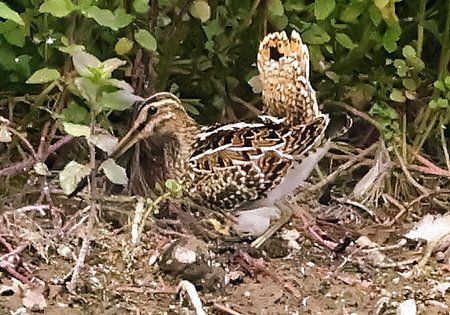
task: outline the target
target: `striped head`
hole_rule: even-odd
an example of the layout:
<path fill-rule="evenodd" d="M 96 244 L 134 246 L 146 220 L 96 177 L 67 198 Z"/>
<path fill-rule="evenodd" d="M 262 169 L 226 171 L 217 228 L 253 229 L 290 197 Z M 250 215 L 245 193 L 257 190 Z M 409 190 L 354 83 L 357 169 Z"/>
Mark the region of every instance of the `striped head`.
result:
<path fill-rule="evenodd" d="M 309 81 L 309 54 L 307 46 L 302 43 L 300 36 L 296 31 L 293 31 L 289 39 L 284 31 L 268 34 L 260 43 L 257 59 L 257 63 L 261 78 L 263 88 L 262 93 L 264 106 L 263 111 L 265 114 L 277 117 L 285 117 L 288 124 L 293 125 L 310 121 L 321 115 L 317 102 L 315 93 Z"/>
<path fill-rule="evenodd" d="M 185 146 L 188 150 L 193 143 L 197 128 L 195 121 L 188 115 L 178 98 L 170 93 L 162 92 L 153 95 L 147 99 L 142 103 L 135 120 L 132 126 L 128 132 L 119 142 L 111 156 L 111 157 L 116 158 L 120 156 L 130 149 L 134 145 L 142 139 L 150 137 L 155 134 L 162 135 L 167 135 L 179 141 L 179 147 L 181 151 Z"/>

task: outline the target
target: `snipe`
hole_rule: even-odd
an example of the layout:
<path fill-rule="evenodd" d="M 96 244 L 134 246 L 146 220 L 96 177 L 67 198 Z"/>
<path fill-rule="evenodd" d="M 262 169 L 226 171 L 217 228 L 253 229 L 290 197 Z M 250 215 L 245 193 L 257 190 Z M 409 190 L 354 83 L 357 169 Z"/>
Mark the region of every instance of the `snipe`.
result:
<path fill-rule="evenodd" d="M 294 31 L 289 39 L 284 32 L 268 34 L 261 42 L 258 54 L 258 65 L 263 86 L 263 115 L 254 120 L 227 124 L 220 124 L 201 129 L 187 113 L 178 98 L 169 93 L 157 93 L 143 102 L 131 129 L 120 141 L 112 156 L 116 157 L 121 155 L 142 139 L 154 136 L 168 138 L 175 142 L 169 173 L 168 177 L 175 178 L 182 182 L 187 195 L 198 203 L 217 209 L 234 211 L 258 208 L 273 208 L 277 200 L 291 193 L 304 180 L 297 175 L 302 172 L 300 161 L 322 143 L 329 120 L 328 115 L 322 114 L 318 106 L 315 93 L 309 81 L 309 54 L 306 46 L 302 44 L 300 36 Z M 288 220 L 290 215 L 284 215 L 281 210 L 281 219 L 251 244 L 257 248 L 282 225 Z"/>
<path fill-rule="evenodd" d="M 241 122 L 229 124 L 219 124 L 206 128 L 200 128 L 187 113 L 178 98 L 169 93 L 162 92 L 154 95 L 143 102 L 132 128 L 121 140 L 112 156 L 120 156 L 140 140 L 156 134 L 166 136 L 176 142 L 175 163 L 172 167 L 170 177 L 178 179 L 184 185 L 186 194 L 196 202 L 215 209 L 228 210 L 235 210 L 241 207 L 250 208 L 252 202 L 261 201 L 283 181 L 295 164 L 321 140 L 329 117 L 321 114 L 307 122 L 294 125 L 286 124 L 283 118 L 264 115 L 251 122 Z M 263 235 L 253 245 L 259 247 L 276 229 Z M 258 206 L 275 206 L 272 204 L 259 204 Z M 296 187 L 295 183 L 291 183 L 292 189 Z"/>

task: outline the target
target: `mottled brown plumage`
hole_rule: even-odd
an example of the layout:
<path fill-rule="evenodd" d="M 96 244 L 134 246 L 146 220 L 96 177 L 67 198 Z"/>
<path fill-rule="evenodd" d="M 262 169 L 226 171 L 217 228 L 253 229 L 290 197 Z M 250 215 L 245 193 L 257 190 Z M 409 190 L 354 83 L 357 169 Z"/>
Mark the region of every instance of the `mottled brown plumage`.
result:
<path fill-rule="evenodd" d="M 176 178 L 183 183 L 187 195 L 197 202 L 213 208 L 228 210 L 256 207 L 273 207 L 276 200 L 293 191 L 299 184 L 300 161 L 322 142 L 330 118 L 320 112 L 314 91 L 309 81 L 309 57 L 307 47 L 302 44 L 299 34 L 294 31 L 289 40 L 284 32 L 268 34 L 261 42 L 258 54 L 258 63 L 263 89 L 263 115 L 254 120 L 227 124 L 220 124 L 201 129 L 186 112 L 180 101 L 170 93 L 158 93 L 143 102 L 132 128 L 119 143 L 112 157 L 120 156 L 137 142 L 150 136 L 158 135 L 159 137 L 171 139 L 175 142 L 169 177 Z M 258 246 L 277 229 L 272 227 L 263 240 L 253 243 Z"/>
<path fill-rule="evenodd" d="M 310 121 L 321 115 L 317 102 L 315 92 L 309 81 L 309 54 L 307 46 L 302 43 L 300 36 L 296 31 L 293 31 L 289 40 L 285 32 L 277 32 L 268 34 L 260 43 L 257 59 L 257 63 L 263 88 L 262 92 L 263 100 L 263 113 L 276 117 L 286 117 L 286 124 L 293 125 Z"/>
<path fill-rule="evenodd" d="M 170 137 L 176 141 L 177 153 L 171 176 L 180 180 L 184 185 L 188 196 L 192 197 L 196 202 L 220 209 L 231 210 L 243 204 L 263 197 L 281 181 L 293 163 L 299 160 L 321 139 L 324 127 L 328 121 L 327 116 L 322 115 L 307 123 L 294 126 L 285 125 L 284 119 L 261 115 L 256 121 L 227 124 L 219 124 L 206 128 L 200 128 L 186 112 L 178 99 L 170 93 L 158 93 L 145 101 L 142 105 L 136 121 L 131 130 L 121 139 L 112 157 L 121 155 L 138 141 L 154 133 Z"/>

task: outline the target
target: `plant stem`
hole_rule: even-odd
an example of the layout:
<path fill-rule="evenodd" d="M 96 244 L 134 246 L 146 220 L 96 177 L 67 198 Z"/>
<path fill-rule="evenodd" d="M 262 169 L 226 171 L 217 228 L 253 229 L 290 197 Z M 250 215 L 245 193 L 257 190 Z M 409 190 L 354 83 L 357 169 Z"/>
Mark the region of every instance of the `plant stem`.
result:
<path fill-rule="evenodd" d="M 419 0 L 419 10 L 417 18 L 418 19 L 417 32 L 417 54 L 418 58 L 421 58 L 422 50 L 423 50 L 424 30 L 424 26 L 425 18 L 424 18 L 426 6 L 426 0 Z"/>
<path fill-rule="evenodd" d="M 439 114 L 439 113 L 435 111 L 430 111 L 432 110 L 429 107 L 425 110 L 431 115 L 427 116 L 431 118 L 422 121 L 427 121 L 426 129 L 424 133 L 420 135 L 417 136 L 414 142 L 413 148 L 416 153 L 420 151 L 427 138 L 428 138 L 431 132 L 434 127 Z M 420 130 L 424 129 L 422 128 L 423 129 L 418 129 Z"/>
<path fill-rule="evenodd" d="M 71 280 L 67 286 L 68 290 L 72 293 L 76 293 L 76 285 L 81 269 L 83 266 L 87 255 L 88 255 L 90 244 L 91 239 L 94 233 L 94 227 L 97 210 L 97 201 L 98 193 L 97 195 L 96 172 L 95 149 L 94 144 L 88 141 L 89 152 L 90 166 L 91 170 L 90 177 L 90 208 L 88 220 L 85 234 L 80 251 L 77 261 L 73 269 L 72 276 Z M 93 110 L 91 110 L 90 133 L 93 136 L 95 131 L 96 114 Z"/>
<path fill-rule="evenodd" d="M 450 2 L 447 1 L 447 15 L 444 32 L 442 34 L 442 47 L 439 65 L 439 79 L 443 79 L 448 73 L 448 65 L 450 58 L 450 37 L 449 39 L 450 31 Z"/>

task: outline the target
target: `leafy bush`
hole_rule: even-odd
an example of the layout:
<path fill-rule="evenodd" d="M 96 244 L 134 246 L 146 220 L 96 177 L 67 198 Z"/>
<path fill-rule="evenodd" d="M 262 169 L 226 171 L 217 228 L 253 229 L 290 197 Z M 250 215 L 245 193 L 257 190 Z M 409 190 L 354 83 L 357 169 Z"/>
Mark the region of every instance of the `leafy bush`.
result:
<path fill-rule="evenodd" d="M 192 1 L 172 0 L 148 1 L 100 0 L 19 0 L 0 3 L 0 70 L 4 74 L 0 78 L 1 93 L 0 114 L 24 125 L 34 127 L 31 131 L 37 135 L 43 123 L 51 117 L 58 120 L 58 125 L 67 132 L 77 134 L 69 124 L 88 125 L 94 121 L 110 129 L 108 118 L 113 110 L 122 110 L 129 107 L 137 94 L 145 97 L 156 91 L 167 90 L 181 95 L 188 111 L 201 122 L 211 122 L 221 118 L 246 115 L 246 108 L 233 101 L 238 97 L 253 104 L 259 98 L 254 95 L 248 82 L 257 72 L 254 66 L 258 42 L 266 31 L 296 29 L 309 47 L 312 61 L 312 80 L 321 100 L 346 101 L 359 110 L 367 112 L 380 122 L 384 136 L 391 140 L 404 129 L 409 131 L 408 138 L 419 150 L 427 138 L 448 122 L 450 38 L 450 8 L 447 1 L 401 0 L 320 0 L 314 2 L 294 0 L 242 0 L 196 0 Z M 406 112 L 414 118 L 414 128 L 400 128 L 399 112 Z M 86 69 L 82 69 L 75 59 L 77 52 L 88 59 Z M 110 77 L 112 70 L 117 68 L 115 80 Z M 56 101 L 67 96 L 61 107 Z M 411 101 L 420 105 L 408 107 Z"/>

